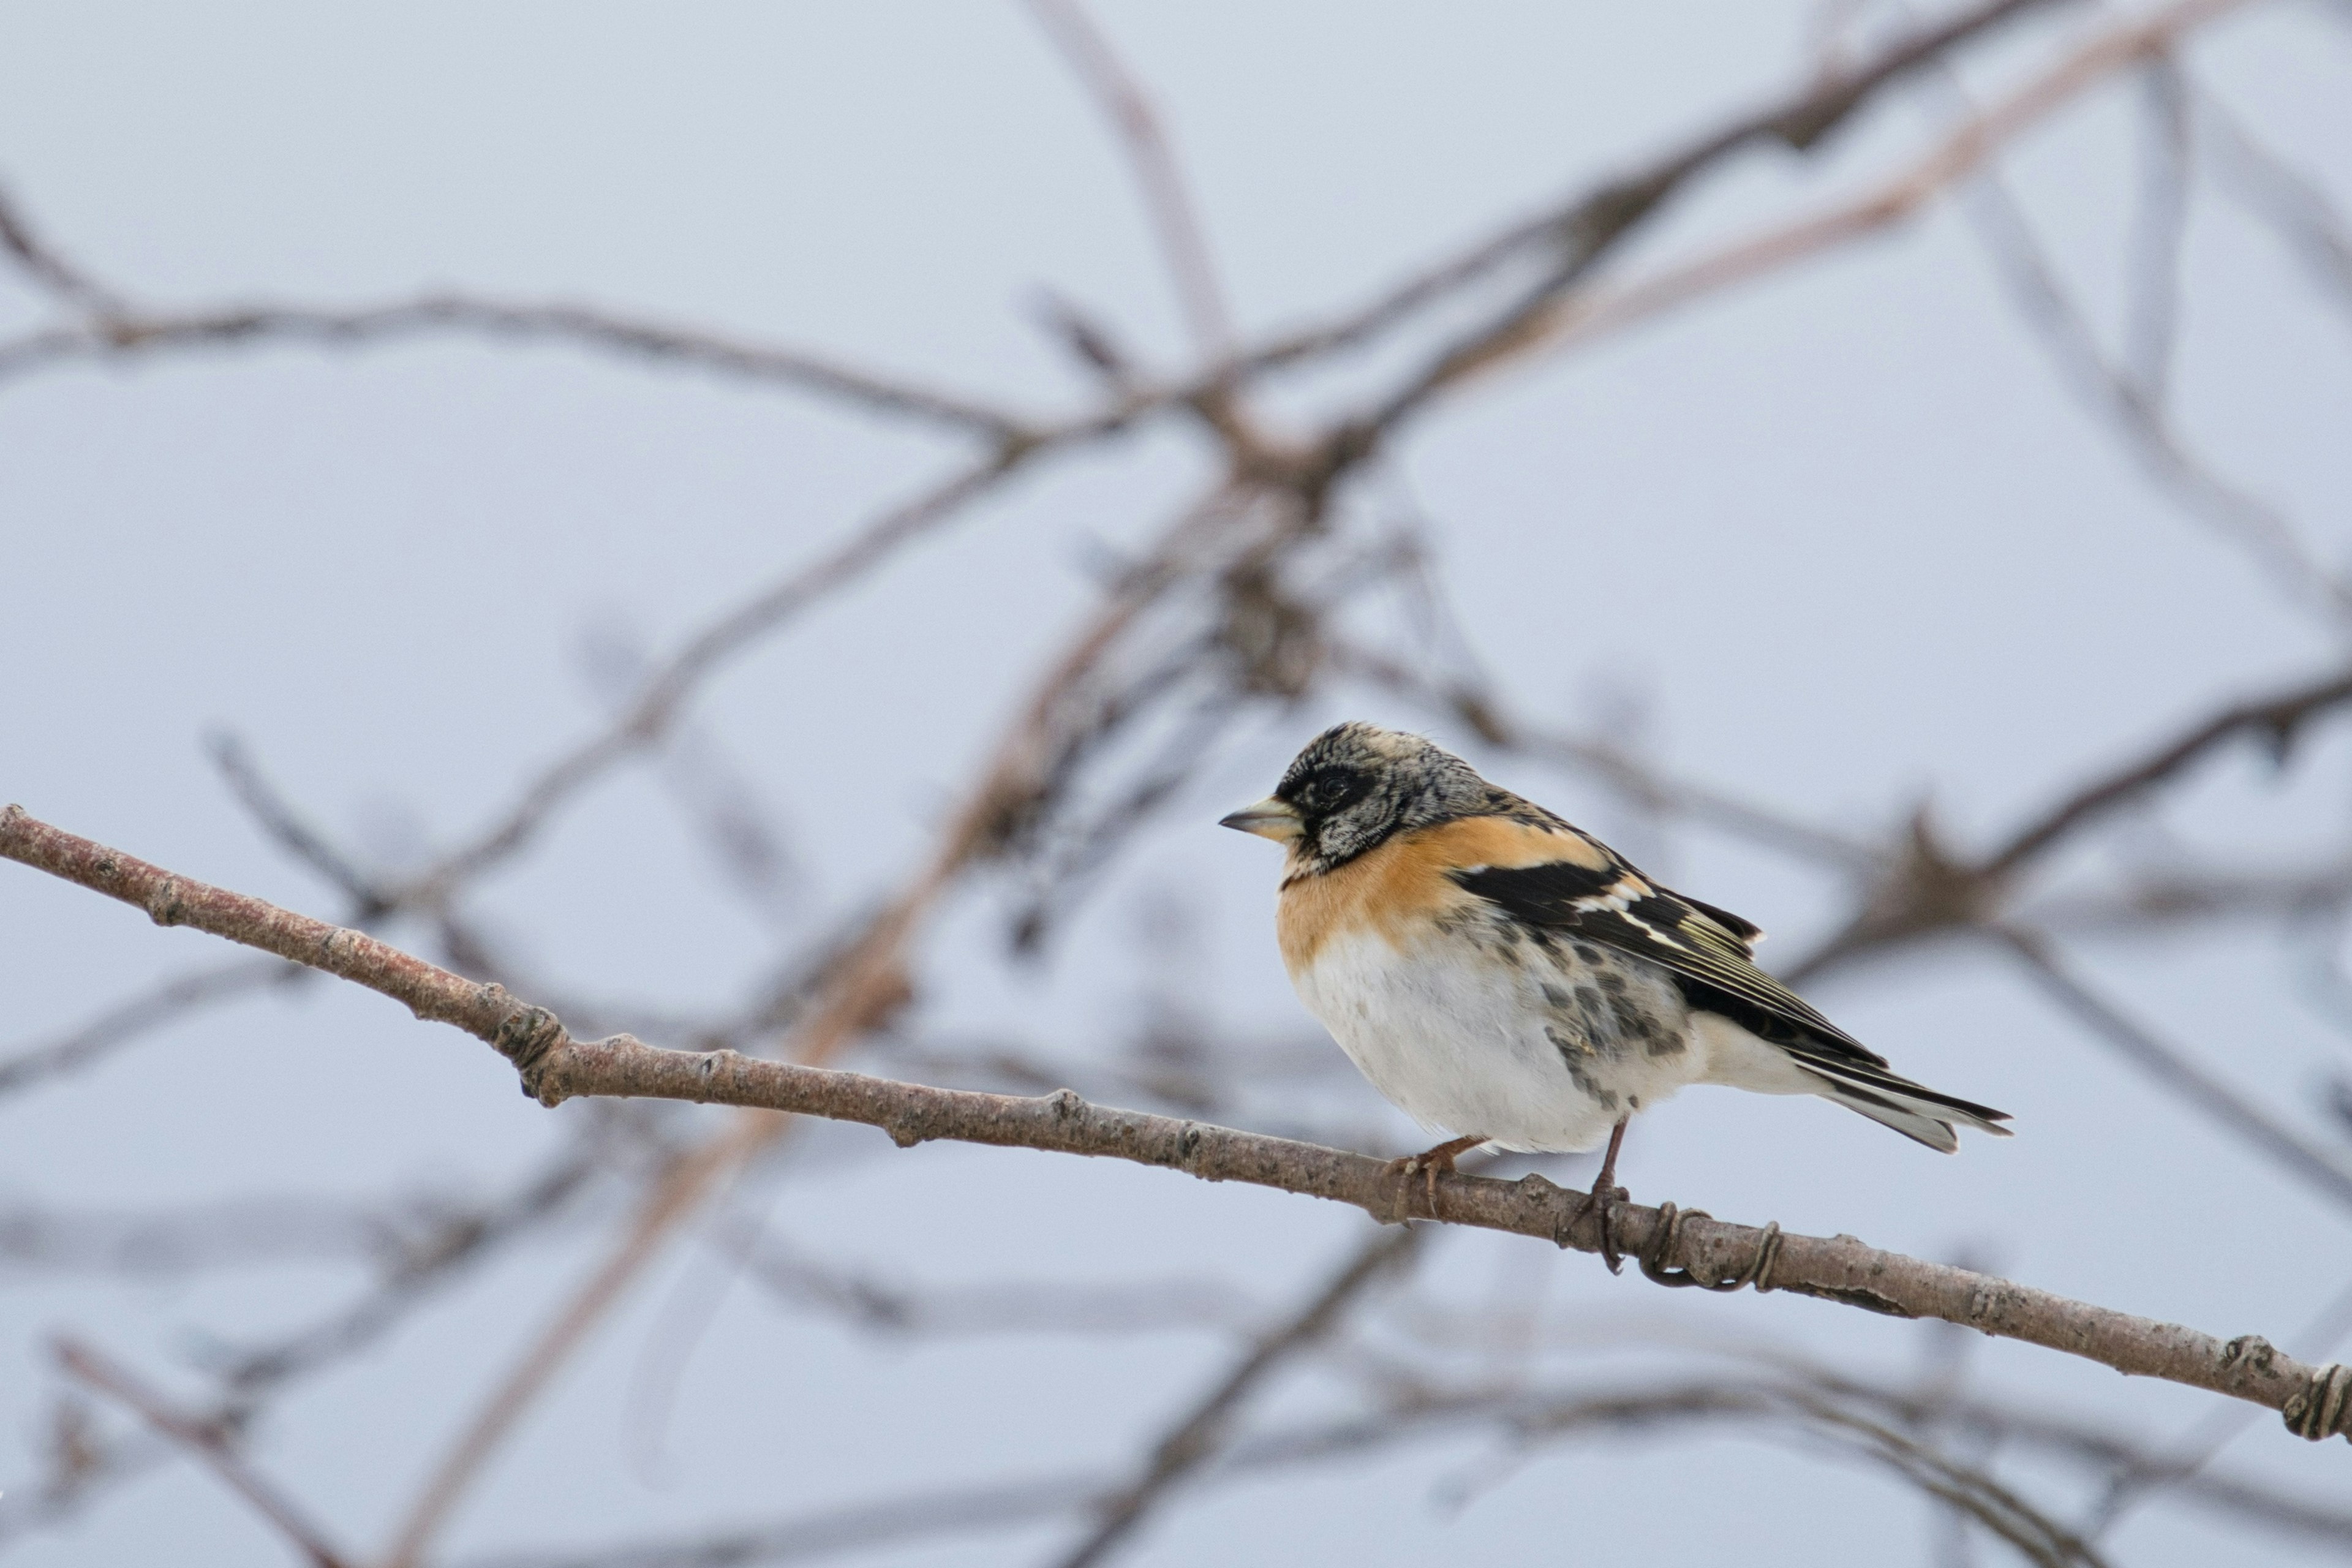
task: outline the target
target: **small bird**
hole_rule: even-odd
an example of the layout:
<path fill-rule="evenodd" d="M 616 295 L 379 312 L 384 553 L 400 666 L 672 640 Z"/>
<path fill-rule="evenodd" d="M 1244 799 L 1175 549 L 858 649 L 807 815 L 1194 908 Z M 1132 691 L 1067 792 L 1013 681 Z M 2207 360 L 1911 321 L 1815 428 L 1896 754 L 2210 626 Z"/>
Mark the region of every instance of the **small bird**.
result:
<path fill-rule="evenodd" d="M 1486 1142 L 1528 1152 L 1609 1149 L 1587 1205 L 1601 1206 L 1603 1251 L 1617 1267 L 1610 1221 L 1618 1155 L 1629 1120 L 1691 1083 L 1714 1083 L 1769 1094 L 1818 1094 L 1945 1153 L 1957 1151 L 1956 1122 L 2005 1136 L 2007 1114 L 1914 1084 L 1750 961 L 1762 930 L 1742 918 L 1659 887 L 1606 846 L 1541 807 L 1487 782 L 1461 759 L 1417 736 L 1350 721 L 1319 734 L 1293 761 L 1273 795 L 1221 821 L 1288 847 L 1276 915 L 1280 952 L 1299 996 L 1379 1091 L 1425 1126 L 1458 1135 L 1394 1167 L 1434 1181 L 1461 1154 Z"/>

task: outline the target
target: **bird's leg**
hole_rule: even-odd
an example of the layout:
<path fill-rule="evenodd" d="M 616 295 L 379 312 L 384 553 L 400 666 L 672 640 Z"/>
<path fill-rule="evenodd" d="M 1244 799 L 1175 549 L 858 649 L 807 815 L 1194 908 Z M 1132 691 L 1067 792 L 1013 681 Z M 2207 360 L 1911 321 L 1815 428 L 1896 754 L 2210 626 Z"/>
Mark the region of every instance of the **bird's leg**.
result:
<path fill-rule="evenodd" d="M 1417 1173 L 1425 1175 L 1430 1217 L 1436 1218 L 1436 1181 L 1439 1173 L 1454 1172 L 1456 1158 L 1487 1142 L 1486 1135 L 1473 1135 L 1452 1139 L 1419 1154 L 1391 1161 L 1388 1172 L 1403 1180 Z"/>
<path fill-rule="evenodd" d="M 1630 1114 L 1614 1124 L 1601 1169 L 1590 1192 L 1570 1220 L 1571 1224 L 1597 1206 L 1600 1215 L 1600 1237 L 1601 1257 L 1612 1274 L 1622 1270 L 1622 1258 L 1615 1247 L 1612 1219 L 1614 1205 L 1631 1194 L 1615 1184 L 1615 1166 L 1630 1120 Z"/>

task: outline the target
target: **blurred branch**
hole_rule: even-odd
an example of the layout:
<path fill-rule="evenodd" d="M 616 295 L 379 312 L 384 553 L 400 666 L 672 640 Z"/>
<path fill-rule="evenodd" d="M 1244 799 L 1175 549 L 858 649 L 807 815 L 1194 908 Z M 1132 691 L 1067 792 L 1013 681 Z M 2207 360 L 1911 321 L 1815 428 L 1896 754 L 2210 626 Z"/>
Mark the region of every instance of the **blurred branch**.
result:
<path fill-rule="evenodd" d="M 1076 0 L 1028 0 L 1029 9 L 1116 131 L 1133 170 L 1201 359 L 1213 364 L 1232 352 L 1233 330 L 1207 241 L 1175 155 L 1150 97 Z"/>
<path fill-rule="evenodd" d="M 381 880 L 350 859 L 320 830 L 307 821 L 266 776 L 241 737 L 224 730 L 207 737 L 206 748 L 231 791 L 268 837 L 299 862 L 309 867 L 352 900 L 352 923 L 362 924 L 388 911 L 394 904 Z"/>
<path fill-rule="evenodd" d="M 88 1210 L 57 1210 L 23 1204 L 0 1208 L 0 1281 L 40 1271 L 159 1277 L 208 1268 L 305 1262 L 373 1261 L 398 1247 L 399 1227 L 394 1216 L 355 1205 L 301 1200 L 234 1200 L 193 1207 L 130 1215 Z"/>
<path fill-rule="evenodd" d="M 103 318 L 113 318 L 124 309 L 120 298 L 81 268 L 68 261 L 40 237 L 10 192 L 0 190 L 0 250 L 4 250 L 36 285 L 69 308 Z"/>
<path fill-rule="evenodd" d="M 2280 236 L 2305 267 L 2325 295 L 2352 320 L 2352 230 L 2321 185 L 2260 142 L 2233 111 L 2210 93 L 2200 93 L 2195 100 L 2195 121 L 2219 187 Z"/>
<path fill-rule="evenodd" d="M 1650 275 L 1565 296 L 1529 327 L 1521 349 L 1590 339 L 1885 230 L 1906 221 L 1930 200 L 1979 172 L 2000 149 L 2112 76 L 2174 47 L 2181 37 L 2239 9 L 2251 0 L 2187 0 L 2094 34 L 2051 67 L 1989 109 L 1971 113 L 1940 142 L 1896 174 L 1853 198 L 1811 216 L 1772 226 Z"/>
<path fill-rule="evenodd" d="M 1332 647 L 1331 658 L 1337 668 L 1456 718 L 1490 746 L 1558 763 L 1594 775 L 1649 810 L 1712 826 L 1801 858 L 1850 871 L 1873 869 L 1882 863 L 1883 853 L 1864 840 L 1790 816 L 1664 772 L 1605 738 L 1538 729 L 1507 710 L 1498 694 L 1467 685 L 1436 683 L 1408 662 L 1360 645 L 1341 642 Z"/>
<path fill-rule="evenodd" d="M 14 805 L 0 812 L 0 855 L 142 909 L 161 924 L 184 924 L 320 967 L 405 1004 L 420 1017 L 454 1024 L 507 1055 L 542 1104 L 583 1095 L 681 1100 L 858 1121 L 886 1130 L 901 1146 L 940 1139 L 1109 1157 L 1175 1168 L 1208 1181 L 1240 1181 L 1350 1205 L 1391 1223 L 1408 1216 L 1414 1191 L 1382 1160 L 1169 1118 L 1092 1107 L 1067 1091 L 1036 1100 L 931 1088 L 789 1062 L 658 1049 L 625 1036 L 596 1042 L 572 1041 L 553 1016 L 425 963 L 377 940 L 187 879 L 37 821 Z M 1816 1238 L 1726 1224 L 1698 1215 L 1621 1205 L 1613 1226 L 1626 1253 L 1643 1258 L 1647 1274 L 1722 1284 L 1750 1282 L 1897 1316 L 1933 1318 L 2282 1410 L 2292 1427 L 2327 1436 L 2352 1426 L 2352 1369 L 2307 1367 L 2251 1335 L 2229 1342 L 1959 1269 L 1874 1249 L 1849 1237 Z M 1581 1197 L 1533 1174 L 1510 1184 L 1454 1173 L 1436 1182 L 1433 1219 L 1544 1238 L 1582 1251 L 1601 1250 L 1599 1215 L 1584 1211 Z M 414 1532 L 402 1550 L 413 1555 L 424 1532 Z M 743 1122 L 765 1134 L 772 1121 Z"/>
<path fill-rule="evenodd" d="M 1071 1334 L 1139 1334 L 1183 1330 L 1236 1332 L 1261 1321 L 1265 1313 L 1237 1289 L 1217 1280 L 1174 1278 L 1103 1284 L 1077 1280 L 917 1287 L 812 1260 L 786 1248 L 760 1226 L 746 1224 L 723 1227 L 714 1240 L 778 1300 L 821 1309 L 866 1330 L 887 1335 Z"/>
<path fill-rule="evenodd" d="M 25 1047 L 0 1060 L 0 1096 L 89 1067 L 144 1034 L 174 1022 L 209 1004 L 243 995 L 271 986 L 295 984 L 308 976 L 307 969 L 277 962 L 241 959 L 187 972 L 120 1002 L 58 1038 Z"/>
<path fill-rule="evenodd" d="M 1996 177 L 1989 174 L 1979 181 L 1964 205 L 2026 318 L 2078 390 L 2126 437 L 2143 468 L 2189 512 L 2221 535 L 2238 542 L 2293 597 L 2314 599 L 2337 617 L 2352 613 L 2352 586 L 2319 562 L 2279 507 L 2222 476 L 2191 450 L 2160 403 L 2126 370 L 2111 363 L 2090 323 L 2061 281 L 2021 206 Z"/>
<path fill-rule="evenodd" d="M 1668 1381 L 1633 1389 L 1432 1390 L 1356 1418 L 1286 1425 L 1239 1438 L 1198 1472 L 1199 1484 L 1262 1483 L 1270 1474 L 1489 1431 L 1520 1448 L 1587 1437 L 1622 1439 L 1682 1426 L 1816 1437 L 1822 1410 L 1873 1415 L 1880 1430 L 1926 1411 L 1940 1423 L 1998 1438 L 2095 1472 L 2157 1461 L 2130 1436 L 1987 1401 L 1929 1396 L 1849 1379 L 1717 1378 Z M 730 1568 L 814 1561 L 950 1533 L 1049 1521 L 1100 1507 L 1114 1489 L 1098 1476 L 1075 1474 L 921 1492 L 703 1536 L 575 1551 L 542 1551 L 470 1560 L 464 1568 Z M 2352 1513 L 2247 1481 L 2198 1475 L 2166 1495 L 2231 1524 L 2254 1526 L 2303 1544 L 2352 1554 Z M 2036 1511 L 2030 1539 L 2061 1552 L 2082 1543 Z M 1962 1485 L 1999 1484 L 1981 1469 L 1953 1466 Z M 1887 1465 L 1916 1486 L 1920 1478 Z"/>
<path fill-rule="evenodd" d="M 2195 1064 L 2187 1055 L 2126 1016 L 2074 973 L 2038 933 L 2009 926 L 1996 933 L 2044 991 L 2081 1022 L 2169 1090 L 2189 1100 L 2250 1146 L 2343 1207 L 2352 1211 L 2352 1172 L 2334 1153 L 2286 1126 L 2221 1079 Z"/>
<path fill-rule="evenodd" d="M 2333 674 L 2276 694 L 2229 706 L 2146 755 L 2088 784 L 2019 830 L 1982 861 L 1983 875 L 1995 878 L 2009 877 L 2092 822 L 2134 802 L 2230 742 L 2244 737 L 2264 744 L 2275 764 L 2285 764 L 2307 724 L 2352 700 L 2352 671 Z"/>
<path fill-rule="evenodd" d="M 1752 144 L 1777 142 L 1801 153 L 1812 149 L 1884 88 L 1938 60 L 1964 42 L 2039 5 L 2042 0 L 1992 0 L 1907 37 L 1849 74 L 1814 83 L 1795 97 L 1734 123 L 1609 184 L 1549 217 L 1538 231 L 1555 252 L 1541 280 L 1497 317 L 1463 337 L 1388 396 L 1361 422 L 1371 430 L 1384 430 L 1402 420 L 1440 392 L 1528 352 L 1558 331 L 1563 309 L 1572 309 L 1575 287 L 1612 247 L 1690 181 Z M 2199 18 L 2243 0 L 2197 0 L 2174 11 Z"/>
<path fill-rule="evenodd" d="M 967 871 L 1014 844 L 1068 777 L 1069 760 L 1117 721 L 1118 696 L 1098 690 L 1094 678 L 1129 629 L 1180 583 L 1223 577 L 1307 536 L 1324 502 L 1322 471 L 1311 464 L 1304 474 L 1275 468 L 1297 491 L 1286 495 L 1255 484 L 1223 486 L 1179 516 L 1149 558 L 1113 586 L 1105 605 L 1056 660 L 1003 736 L 975 786 L 946 824 L 931 859 L 809 980 L 807 1006 L 794 1015 L 783 1050 L 801 1064 L 824 1063 L 892 1016 L 909 997 L 908 952 L 918 929 Z M 652 1188 L 614 1248 L 491 1390 L 428 1481 L 399 1531 L 391 1556 L 392 1568 L 411 1568 L 504 1436 L 675 1229 L 726 1178 L 784 1134 L 788 1121 L 755 1111 L 677 1159 Z M 512 1013 L 518 1062 L 542 1055 L 547 1038 L 540 1024 Z M 1236 452 L 1236 463 L 1279 464 L 1276 454 Z M 531 1008 L 528 1015 L 562 1034 L 551 1015 Z M 1230 419 L 1223 426 L 1239 447 L 1247 432 Z"/>
<path fill-rule="evenodd" d="M 2107 890 L 2034 900 L 2018 910 L 2025 924 L 2046 932 L 2133 932 L 2248 915 L 2304 919 L 2352 905 L 2352 855 L 2340 852 L 2317 863 L 2289 868 L 2219 868 L 2146 872 Z"/>
<path fill-rule="evenodd" d="M 2105 773 L 2035 816 L 1979 860 L 1956 852 L 1942 841 L 1924 810 L 1915 816 L 1897 854 L 1884 858 L 1882 871 L 1846 925 L 1786 973 L 1790 981 L 1803 981 L 1836 965 L 1931 934 L 1969 929 L 1993 921 L 2009 893 L 2030 870 L 2095 825 L 2143 799 L 2200 762 L 2242 737 L 2263 742 L 2277 763 L 2288 761 L 2308 724 L 2352 700 L 2352 673 L 2336 672 L 2281 693 L 2225 707 L 2168 742 Z"/>
<path fill-rule="evenodd" d="M 698 683 L 717 668 L 825 596 L 845 586 L 990 489 L 1039 450 L 1040 446 L 1010 446 L 884 515 L 811 565 L 796 571 L 704 628 L 644 681 L 634 699 L 608 727 L 541 770 L 520 793 L 514 805 L 501 818 L 393 890 L 389 897 L 403 907 L 431 906 L 444 902 L 458 885 L 510 858 L 534 837 L 559 806 L 620 761 L 653 746 L 665 735 Z"/>
<path fill-rule="evenodd" d="M 1164 1496 L 1212 1458 L 1242 1405 L 1258 1387 L 1302 1351 L 1324 1339 L 1338 1326 L 1347 1310 L 1374 1282 L 1403 1264 L 1421 1238 L 1409 1226 L 1370 1237 L 1295 1315 L 1264 1333 L 1241 1359 L 1177 1420 L 1155 1445 L 1140 1476 L 1100 1503 L 1093 1528 L 1075 1548 L 1058 1559 L 1061 1568 L 1086 1568 L 1101 1562 L 1136 1530 Z"/>
<path fill-rule="evenodd" d="M 1328 357 L 1357 348 L 1521 260 L 1534 260 L 1547 268 L 1544 286 L 1511 312 L 1515 318 L 1571 283 L 1606 250 L 1689 180 L 1751 144 L 1776 141 L 1801 152 L 1811 148 L 1878 92 L 1937 57 L 2045 3 L 2042 0 L 1992 0 L 1909 36 L 1853 70 L 1817 78 L 1795 94 L 1647 166 L 1507 228 L 1422 271 L 1362 306 L 1327 321 L 1279 336 L 1214 372 L 1212 383 Z M 1395 394 L 1382 413 L 1362 422 L 1374 430 L 1396 423 L 1438 387 L 1474 368 L 1454 359 L 1474 350 L 1468 343 L 1444 357 Z M 1518 329 L 1507 319 L 1491 331 L 1498 353 Z"/>
<path fill-rule="evenodd" d="M 327 1542 L 322 1533 L 274 1487 L 255 1473 L 236 1450 L 226 1429 L 181 1415 L 157 1394 L 92 1351 L 70 1340 L 59 1340 L 56 1352 L 60 1366 L 84 1384 L 129 1405 L 157 1430 L 190 1450 L 265 1518 L 316 1568 L 356 1568 Z"/>
<path fill-rule="evenodd" d="M 2140 402 L 2158 411 L 2167 407 L 2179 333 L 2182 258 L 2189 216 L 2190 159 L 2189 112 L 2186 82 L 2177 63 L 2168 56 L 2155 58 L 2140 72 L 2144 110 L 2142 191 L 2135 217 L 2132 253 L 2134 264 L 2121 369 Z"/>
<path fill-rule="evenodd" d="M 743 380 L 782 385 L 980 437 L 998 446 L 1024 444 L 1034 434 L 1025 421 L 975 401 L 854 370 L 801 352 L 575 305 L 519 303 L 457 294 L 431 294 L 406 300 L 343 309 L 271 305 L 233 306 L 185 313 L 151 312 L 116 300 L 84 322 L 39 330 L 0 342 L 0 381 L 62 363 L 123 359 L 168 352 L 281 342 L 346 348 L 381 342 L 441 335 L 554 341 L 720 372 Z"/>
<path fill-rule="evenodd" d="M 472 1268 L 563 1213 L 591 1182 L 613 1172 L 616 1164 L 611 1140 L 595 1128 L 507 1194 L 421 1215 L 424 1224 L 388 1225 L 377 1250 L 383 1276 L 349 1305 L 268 1343 L 240 1349 L 207 1347 L 205 1355 L 225 1388 L 222 1395 L 197 1424 L 226 1431 L 245 1429 L 271 1398 L 298 1380 L 333 1366 L 370 1347 Z M 101 1444 L 77 1434 L 47 1487 L 36 1489 L 10 1489 L 0 1509 L 0 1542 L 66 1518 L 107 1488 L 126 1483 L 160 1464 L 169 1452 L 159 1444 L 125 1441 Z M 157 1249 L 186 1255 L 189 1237 L 153 1237 Z M 219 1238 L 230 1247 L 252 1252 L 251 1239 L 230 1234 Z M 87 1254 L 89 1237 L 77 1235 L 68 1244 Z M 626 1119 L 606 1115 L 596 1120 L 606 1125 Z M 121 1238 L 150 1245 L 134 1231 Z"/>

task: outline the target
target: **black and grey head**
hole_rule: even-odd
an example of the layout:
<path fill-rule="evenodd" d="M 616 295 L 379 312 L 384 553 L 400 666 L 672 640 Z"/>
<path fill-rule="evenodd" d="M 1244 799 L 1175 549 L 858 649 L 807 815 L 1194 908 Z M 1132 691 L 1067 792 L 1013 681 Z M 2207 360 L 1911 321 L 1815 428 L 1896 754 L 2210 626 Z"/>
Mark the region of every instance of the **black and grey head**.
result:
<path fill-rule="evenodd" d="M 1296 868 L 1309 874 L 1332 869 L 1399 833 L 1461 817 L 1527 808 L 1517 798 L 1483 780 L 1465 762 L 1423 738 L 1358 721 L 1337 725 L 1315 738 L 1295 759 L 1268 799 L 1223 819 L 1223 825 L 1288 843 Z"/>

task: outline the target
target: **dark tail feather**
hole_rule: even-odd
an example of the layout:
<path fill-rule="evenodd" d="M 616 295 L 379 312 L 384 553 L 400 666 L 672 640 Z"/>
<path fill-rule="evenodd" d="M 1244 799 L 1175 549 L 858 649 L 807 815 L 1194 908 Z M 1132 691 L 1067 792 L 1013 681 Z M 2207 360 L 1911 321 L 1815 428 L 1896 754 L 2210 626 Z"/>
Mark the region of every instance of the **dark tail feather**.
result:
<path fill-rule="evenodd" d="M 1819 1094 L 1944 1153 L 1958 1152 L 1957 1122 L 1997 1135 L 2009 1137 L 2012 1130 L 2000 1124 L 2009 1120 L 2008 1113 L 1948 1096 L 1867 1065 L 1798 1049 L 1790 1052 L 1801 1066 L 1822 1080 Z"/>

